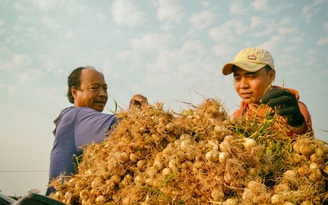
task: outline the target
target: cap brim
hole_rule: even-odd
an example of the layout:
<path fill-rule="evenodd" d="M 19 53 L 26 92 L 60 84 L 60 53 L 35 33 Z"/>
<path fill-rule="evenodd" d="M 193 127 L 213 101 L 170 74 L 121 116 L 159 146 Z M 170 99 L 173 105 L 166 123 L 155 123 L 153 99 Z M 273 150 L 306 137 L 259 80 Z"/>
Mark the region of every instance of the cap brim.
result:
<path fill-rule="evenodd" d="M 224 75 L 228 75 L 232 73 L 233 71 L 233 67 L 236 66 L 240 68 L 249 72 L 255 72 L 259 70 L 265 66 L 267 65 L 265 64 L 242 61 L 235 61 L 237 62 L 232 62 L 228 63 L 222 68 L 222 72 Z"/>

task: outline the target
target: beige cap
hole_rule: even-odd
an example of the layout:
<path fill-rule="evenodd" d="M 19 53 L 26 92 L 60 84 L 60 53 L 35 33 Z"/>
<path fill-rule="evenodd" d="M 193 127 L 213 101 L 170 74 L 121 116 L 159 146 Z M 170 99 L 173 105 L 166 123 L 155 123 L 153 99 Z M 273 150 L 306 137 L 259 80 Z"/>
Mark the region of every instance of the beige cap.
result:
<path fill-rule="evenodd" d="M 272 69 L 276 69 L 274 67 L 274 62 L 272 57 L 270 53 L 267 51 L 261 48 L 245 48 L 238 53 L 234 59 L 234 60 L 235 61 L 227 63 L 222 69 L 222 73 L 225 75 L 230 75 L 233 71 L 233 65 L 237 66 L 242 69 L 251 72 L 255 72 L 259 70 L 268 64 Z"/>

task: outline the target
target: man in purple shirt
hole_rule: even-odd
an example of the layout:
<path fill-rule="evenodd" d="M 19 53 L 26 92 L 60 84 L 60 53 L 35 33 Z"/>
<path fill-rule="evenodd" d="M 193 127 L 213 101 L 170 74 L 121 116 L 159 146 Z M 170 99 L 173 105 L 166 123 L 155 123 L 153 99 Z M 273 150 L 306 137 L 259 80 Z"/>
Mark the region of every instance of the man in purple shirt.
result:
<path fill-rule="evenodd" d="M 107 85 L 104 78 L 104 75 L 91 66 L 77 68 L 68 76 L 68 90 L 67 95 L 69 102 L 74 105 L 63 110 L 54 122 L 56 127 L 53 133 L 55 137 L 53 146 L 50 157 L 50 162 L 49 181 L 54 178 L 58 177 L 61 174 L 68 175 L 75 174 L 77 170 L 77 164 L 76 157 L 80 156 L 83 152 L 82 146 L 94 142 L 98 143 L 103 140 L 110 129 L 117 123 L 117 119 L 114 115 L 102 113 L 108 98 L 107 89 Z M 130 106 L 141 106 L 148 103 L 146 98 L 141 95 L 134 95 L 130 102 Z M 53 187 L 49 187 L 45 195 L 49 195 L 55 191 Z"/>

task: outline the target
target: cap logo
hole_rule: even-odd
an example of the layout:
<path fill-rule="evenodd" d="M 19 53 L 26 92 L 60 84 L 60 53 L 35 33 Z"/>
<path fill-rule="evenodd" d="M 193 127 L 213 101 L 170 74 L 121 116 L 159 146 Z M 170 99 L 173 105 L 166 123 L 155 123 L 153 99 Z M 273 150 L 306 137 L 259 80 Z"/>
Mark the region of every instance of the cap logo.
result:
<path fill-rule="evenodd" d="M 256 57 L 253 53 L 252 55 L 248 55 L 247 58 L 250 60 L 256 60 L 257 59 L 257 55 Z"/>

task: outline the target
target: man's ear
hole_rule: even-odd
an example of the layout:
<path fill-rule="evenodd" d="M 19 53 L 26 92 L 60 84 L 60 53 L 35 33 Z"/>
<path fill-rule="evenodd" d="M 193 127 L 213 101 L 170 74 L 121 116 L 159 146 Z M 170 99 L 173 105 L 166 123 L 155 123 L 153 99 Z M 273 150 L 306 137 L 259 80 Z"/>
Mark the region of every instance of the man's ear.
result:
<path fill-rule="evenodd" d="M 77 90 L 73 85 L 70 89 L 72 95 L 74 99 L 77 97 Z"/>
<path fill-rule="evenodd" d="M 275 73 L 276 75 L 275 69 L 274 71 L 273 69 L 269 71 L 269 76 L 272 82 L 274 82 L 275 78 Z"/>

